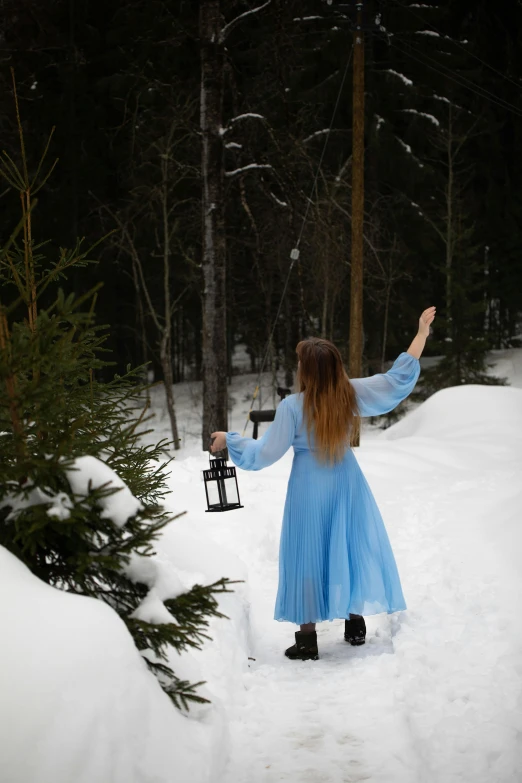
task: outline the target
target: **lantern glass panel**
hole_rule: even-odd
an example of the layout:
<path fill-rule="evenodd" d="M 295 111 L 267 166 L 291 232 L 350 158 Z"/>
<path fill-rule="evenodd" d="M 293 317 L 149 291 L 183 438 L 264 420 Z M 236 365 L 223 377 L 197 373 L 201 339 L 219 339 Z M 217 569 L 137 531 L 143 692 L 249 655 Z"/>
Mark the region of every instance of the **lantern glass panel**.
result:
<path fill-rule="evenodd" d="M 223 480 L 222 485 L 223 483 L 222 492 L 223 496 L 222 500 L 224 505 L 233 504 L 238 504 L 239 500 L 236 480 L 234 476 Z"/>
<path fill-rule="evenodd" d="M 207 482 L 208 501 L 209 507 L 221 505 L 218 488 L 218 481 L 212 480 Z"/>

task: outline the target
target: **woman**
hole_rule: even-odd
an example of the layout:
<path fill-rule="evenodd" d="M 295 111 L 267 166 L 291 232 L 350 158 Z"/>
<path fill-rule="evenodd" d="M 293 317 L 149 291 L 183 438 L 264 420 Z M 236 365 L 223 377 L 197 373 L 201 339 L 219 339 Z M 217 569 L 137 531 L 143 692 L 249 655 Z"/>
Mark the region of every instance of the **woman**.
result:
<path fill-rule="evenodd" d="M 418 333 L 406 352 L 401 353 L 388 372 L 361 379 L 348 379 L 338 349 L 328 340 L 310 338 L 299 343 L 296 350 L 299 359 L 297 380 L 300 392 L 289 396 L 279 404 L 274 422 L 261 439 L 243 438 L 236 432 L 214 432 L 211 450 L 215 453 L 227 446 L 232 460 L 238 467 L 248 470 L 259 470 L 275 462 L 293 445 L 294 457 L 286 498 L 280 544 L 279 582 L 274 619 L 301 625 L 295 635 L 295 644 L 284 652 L 290 659 L 318 659 L 316 622 L 345 618 L 345 639 L 353 645 L 364 644 L 366 631 L 363 615 L 395 612 L 406 608 L 395 561 L 381 515 L 369 486 L 350 447 L 358 417 L 379 415 L 392 410 L 413 391 L 420 372 L 419 362 L 436 308 L 431 306 L 420 316 Z"/>

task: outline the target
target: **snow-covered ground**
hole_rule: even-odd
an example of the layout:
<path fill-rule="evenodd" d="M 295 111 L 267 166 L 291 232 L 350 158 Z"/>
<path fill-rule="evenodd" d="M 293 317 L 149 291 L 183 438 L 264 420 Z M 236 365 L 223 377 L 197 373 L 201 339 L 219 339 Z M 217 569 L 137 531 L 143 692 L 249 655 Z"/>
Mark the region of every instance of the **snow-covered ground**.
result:
<path fill-rule="evenodd" d="M 272 620 L 277 583 L 279 532 L 292 451 L 272 467 L 257 473 L 238 472 L 243 509 L 224 514 L 207 514 L 200 472 L 208 463 L 199 443 L 201 422 L 197 383 L 178 384 L 175 389 L 183 447 L 171 465 L 169 509 L 188 512 L 166 528 L 157 557 L 175 571 L 186 586 L 223 577 L 245 580 L 220 602 L 230 620 L 211 620 L 212 643 L 172 660 L 178 675 L 207 682 L 204 692 L 213 704 L 192 709 L 189 718 L 177 713 L 142 664 L 117 616 L 89 599 L 63 595 L 40 583 L 0 549 L 1 680 L 0 723 L 0 780 L 4 783 L 247 783 L 304 783 L 518 783 L 522 758 L 522 626 L 518 618 L 522 581 L 522 349 L 492 352 L 496 374 L 509 378 L 510 387 L 467 386 L 440 391 L 386 431 L 366 426 L 356 455 L 381 509 L 396 557 L 408 608 L 406 612 L 367 618 L 367 645 L 355 649 L 343 642 L 343 621 L 318 625 L 320 661 L 290 662 L 282 653 L 293 640 L 294 626 Z M 231 385 L 231 428 L 242 432 L 255 377 L 238 374 Z M 160 388 L 155 394 L 155 436 L 169 433 Z M 263 405 L 271 408 L 270 377 L 266 377 Z M 15 629 L 14 641 L 5 628 Z"/>

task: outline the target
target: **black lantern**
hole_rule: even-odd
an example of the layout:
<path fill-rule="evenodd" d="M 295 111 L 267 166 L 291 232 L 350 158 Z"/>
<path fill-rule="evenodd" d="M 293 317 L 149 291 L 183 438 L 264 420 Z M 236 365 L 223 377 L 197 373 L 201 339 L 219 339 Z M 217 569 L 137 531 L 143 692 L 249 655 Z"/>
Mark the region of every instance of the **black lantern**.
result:
<path fill-rule="evenodd" d="M 226 460 L 222 458 L 210 459 L 210 468 L 203 471 L 203 475 L 205 486 L 207 501 L 207 512 L 219 512 L 231 510 L 243 507 L 240 503 L 235 466 L 228 466 Z"/>

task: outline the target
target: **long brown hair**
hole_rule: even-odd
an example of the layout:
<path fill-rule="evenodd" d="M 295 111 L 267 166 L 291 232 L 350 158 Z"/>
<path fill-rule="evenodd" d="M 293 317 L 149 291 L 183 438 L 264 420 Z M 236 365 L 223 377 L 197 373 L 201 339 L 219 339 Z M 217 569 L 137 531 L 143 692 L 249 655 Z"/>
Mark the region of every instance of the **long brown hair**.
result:
<path fill-rule="evenodd" d="M 298 389 L 304 393 L 303 407 L 309 442 L 312 428 L 314 426 L 315 440 L 321 462 L 333 463 L 342 458 L 348 446 L 352 444 L 360 422 L 355 392 L 345 371 L 340 353 L 334 344 L 325 339 L 312 337 L 299 342 L 296 348 L 296 352 L 300 361 L 297 377 Z"/>

